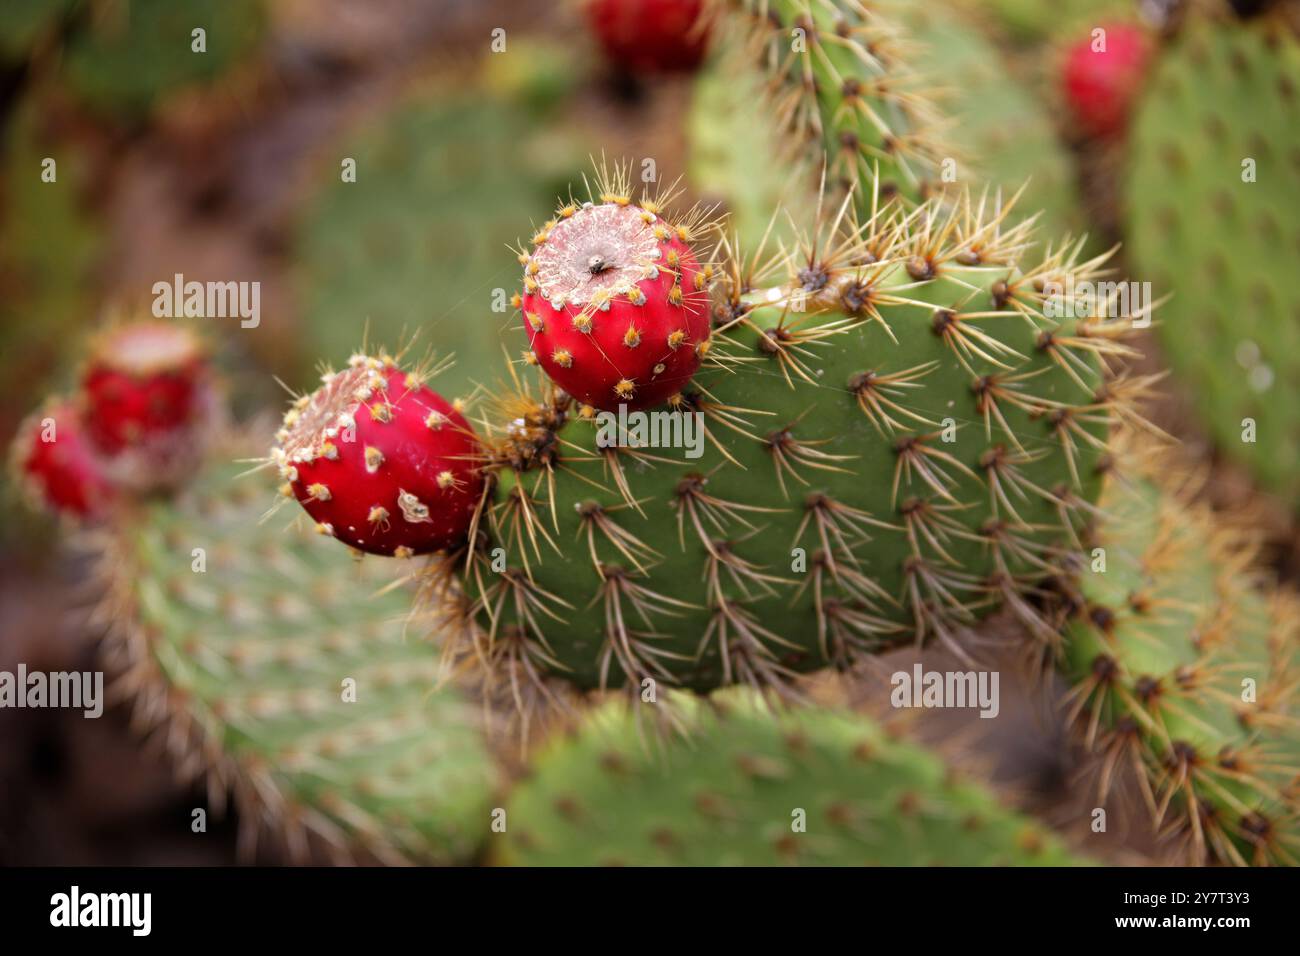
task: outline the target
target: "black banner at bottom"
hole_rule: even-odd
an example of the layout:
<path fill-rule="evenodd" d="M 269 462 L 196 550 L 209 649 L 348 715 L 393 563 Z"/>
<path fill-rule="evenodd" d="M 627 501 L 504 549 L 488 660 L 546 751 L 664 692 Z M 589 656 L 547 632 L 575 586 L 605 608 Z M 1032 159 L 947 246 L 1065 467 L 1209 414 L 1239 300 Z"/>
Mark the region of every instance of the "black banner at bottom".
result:
<path fill-rule="evenodd" d="M 782 924 L 797 932 L 847 930 L 869 932 L 872 939 L 907 938 L 928 943 L 1005 941 L 1104 937 L 1184 940 L 1191 934 L 1227 941 L 1258 931 L 1278 933 L 1293 926 L 1298 888 L 1295 871 L 1207 869 L 953 869 L 761 870 L 219 869 L 0 869 L 0 925 L 8 943 L 46 935 L 119 945 L 145 939 L 193 942 L 319 942 L 370 941 L 396 933 L 456 932 L 489 929 L 495 946 L 513 934 L 532 943 L 610 939 L 606 930 L 702 936 L 712 927 L 733 942 L 750 934 L 765 939 Z"/>

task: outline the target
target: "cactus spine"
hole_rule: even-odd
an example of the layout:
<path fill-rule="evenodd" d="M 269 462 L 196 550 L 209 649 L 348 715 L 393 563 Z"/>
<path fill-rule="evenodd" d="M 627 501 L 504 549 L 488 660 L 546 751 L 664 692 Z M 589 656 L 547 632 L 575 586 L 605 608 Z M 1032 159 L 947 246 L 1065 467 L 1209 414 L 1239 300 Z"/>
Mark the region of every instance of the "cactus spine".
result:
<path fill-rule="evenodd" d="M 959 184 L 998 187 L 1009 197 L 1022 190 L 1017 204 L 1019 214 L 1035 214 L 1040 234 L 1055 237 L 1082 229 L 1070 158 L 1060 144 L 1046 108 L 1038 102 L 1020 77 L 1013 74 L 1002 51 L 983 35 L 989 14 L 952 0 L 922 4 L 893 0 L 878 8 L 895 19 L 909 40 L 908 58 L 912 68 L 930 79 L 932 97 L 946 118 L 938 177 L 940 186 L 949 181 Z M 951 159 L 951 176 L 945 179 L 943 165 Z"/>
<path fill-rule="evenodd" d="M 1068 160 L 1043 109 L 1010 74 L 999 51 L 974 28 L 979 19 L 956 4 L 874 3 L 868 13 L 854 2 L 775 5 L 801 24 L 820 15 L 824 26 L 809 39 L 785 36 L 771 18 L 731 32 L 697 85 L 691 116 L 691 179 L 707 195 L 725 200 L 733 227 L 748 242 L 758 242 L 778 205 L 797 217 L 818 180 L 812 173 L 790 177 L 788 163 L 771 163 L 770 156 L 808 160 L 819 171 L 823 156 L 830 156 L 829 181 L 832 191 L 857 186 L 860 215 L 868 215 L 871 190 L 865 186 L 878 178 L 882 198 L 897 192 L 907 201 L 942 191 L 956 199 L 962 188 L 1000 188 L 1008 198 L 1021 190 L 1020 211 L 1033 212 L 1048 236 L 1077 229 L 1077 205 Z M 805 59 L 779 56 L 798 39 L 801 50 L 810 42 L 854 52 L 853 58 L 830 59 L 819 46 Z M 766 86 L 775 109 L 774 121 L 747 108 L 756 87 Z M 846 147 L 874 133 L 882 144 L 894 144 L 894 149 L 864 149 L 854 161 Z M 784 217 L 777 218 L 774 236 L 788 238 Z M 864 127 L 854 119 L 856 110 L 873 119 Z M 839 98 L 826 92 L 833 88 L 857 93 Z M 838 25 L 860 23 L 857 34 Z M 756 48 L 766 51 L 754 64 Z"/>

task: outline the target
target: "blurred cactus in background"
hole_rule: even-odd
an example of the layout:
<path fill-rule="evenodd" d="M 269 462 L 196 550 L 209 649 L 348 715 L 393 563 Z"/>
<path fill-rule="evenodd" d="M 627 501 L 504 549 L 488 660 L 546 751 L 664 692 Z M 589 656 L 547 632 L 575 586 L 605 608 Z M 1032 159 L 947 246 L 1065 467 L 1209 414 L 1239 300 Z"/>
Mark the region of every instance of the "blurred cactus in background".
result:
<path fill-rule="evenodd" d="M 264 23 L 263 0 L 188 0 L 183 5 L 161 0 L 87 0 L 58 52 L 60 77 L 75 97 L 97 114 L 130 121 L 151 110 L 162 98 L 193 87 L 221 82 L 236 65 L 255 58 Z"/>
<path fill-rule="evenodd" d="M 107 593 L 103 609 L 113 622 L 108 647 L 143 727 L 163 741 L 182 773 L 204 780 L 212 806 L 220 809 L 228 789 L 239 803 L 248 839 L 278 841 L 305 860 L 313 842 L 338 857 L 367 851 L 382 860 L 467 861 L 483 839 L 494 779 L 478 711 L 454 689 L 429 694 L 438 674 L 437 649 L 404 637 L 406 601 L 400 590 L 377 594 L 383 581 L 370 568 L 364 572 L 305 528 L 288 534 L 279 524 L 261 521 L 266 485 L 218 462 L 252 449 L 235 441 L 170 504 L 144 505 L 121 513 L 101 547 L 99 563 Z"/>
<path fill-rule="evenodd" d="M 574 136 L 555 135 L 550 113 L 529 105 L 529 96 L 554 96 L 554 82 L 543 78 L 510 91 L 514 100 L 481 90 L 467 96 L 454 90 L 449 78 L 401 99 L 386 115 L 365 117 L 365 126 L 320 161 L 321 182 L 302 211 L 298 229 L 298 277 L 306 330 L 312 343 L 309 360 L 345 361 L 367 332 L 372 341 L 398 346 L 410 335 L 459 358 L 442 385 L 454 396 L 470 394 L 474 370 L 493 367 L 507 341 L 508 313 L 491 311 L 495 300 L 505 309 L 505 296 L 493 292 L 509 285 L 500 252 L 517 237 L 517 210 L 548 201 L 587 154 Z M 339 156 L 355 162 L 355 177 L 345 176 Z"/>
<path fill-rule="evenodd" d="M 711 704 L 691 706 L 688 741 L 661 752 L 639 735 L 628 714 L 609 707 L 594 712 L 573 739 L 559 739 L 539 753 L 535 773 L 511 799 L 514 827 L 499 854 L 500 862 L 517 865 L 749 865 L 886 866 L 1077 865 L 1080 861 L 1040 824 L 1011 812 L 977 784 L 958 778 L 935 754 L 892 737 L 866 717 L 811 709 L 784 715 L 767 712 L 748 694 L 729 694 Z"/>
<path fill-rule="evenodd" d="M 1206 429 L 1225 455 L 1247 466 L 1262 486 L 1293 508 L 1300 508 L 1300 424 L 1294 413 L 1300 405 L 1300 371 L 1295 358 L 1300 348 L 1300 283 L 1291 264 L 1300 245 L 1300 233 L 1288 212 L 1300 192 L 1300 130 L 1294 120 L 1300 91 L 1300 40 L 1279 27 L 1195 22 L 1164 51 L 1138 108 L 1124 193 L 1133 270 L 1170 298 L 1159 325 L 1160 343 Z"/>

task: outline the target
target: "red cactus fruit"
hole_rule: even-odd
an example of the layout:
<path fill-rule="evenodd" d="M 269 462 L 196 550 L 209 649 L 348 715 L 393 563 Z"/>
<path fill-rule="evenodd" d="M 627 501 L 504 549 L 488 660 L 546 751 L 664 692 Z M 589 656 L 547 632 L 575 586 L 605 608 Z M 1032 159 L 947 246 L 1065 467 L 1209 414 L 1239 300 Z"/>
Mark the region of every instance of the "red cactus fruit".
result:
<path fill-rule="evenodd" d="M 281 492 L 296 499 L 317 523 L 317 529 L 367 553 L 401 557 L 454 548 L 465 540 L 484 487 L 478 465 L 483 449 L 458 408 L 424 385 L 418 375 L 400 370 L 393 358 L 356 355 L 345 370 L 324 375 L 322 387 L 298 400 L 286 415 L 272 455 L 285 481 Z"/>
<path fill-rule="evenodd" d="M 174 484 L 198 465 L 218 406 L 203 345 L 193 332 L 173 322 L 147 321 L 116 326 L 96 338 L 82 378 L 81 406 L 87 437 L 104 459 L 109 477 L 127 487 L 144 488 Z"/>
<path fill-rule="evenodd" d="M 534 252 L 521 257 L 525 267 L 524 293 L 520 301 L 534 359 L 561 388 L 580 401 L 603 410 L 647 408 L 662 403 L 688 383 L 709 347 L 708 269 L 702 268 L 688 245 L 690 229 L 673 226 L 659 216 L 657 204 L 645 201 L 638 207 L 625 197 L 603 194 L 601 204 L 566 205 L 533 239 Z"/>
<path fill-rule="evenodd" d="M 703 16 L 705 0 L 590 0 L 587 6 L 588 20 L 612 64 L 633 73 L 663 73 L 692 71 L 701 64 L 708 46 L 708 19 Z"/>
<path fill-rule="evenodd" d="M 1090 37 L 1071 46 L 1067 52 L 1063 72 L 1064 92 L 1073 118 L 1084 133 L 1097 138 L 1110 138 L 1121 134 L 1126 127 L 1151 54 L 1151 43 L 1146 33 L 1135 25 L 1116 23 L 1105 26 L 1104 49 L 1100 49 L 1100 39 Z"/>
<path fill-rule="evenodd" d="M 73 402 L 60 396 L 46 403 L 45 407 L 25 420 L 16 433 L 12 448 L 12 461 L 18 484 L 26 490 L 33 504 L 53 512 L 83 519 L 95 519 L 104 516 L 115 497 L 115 491 L 104 474 L 102 464 L 90 446 Z"/>

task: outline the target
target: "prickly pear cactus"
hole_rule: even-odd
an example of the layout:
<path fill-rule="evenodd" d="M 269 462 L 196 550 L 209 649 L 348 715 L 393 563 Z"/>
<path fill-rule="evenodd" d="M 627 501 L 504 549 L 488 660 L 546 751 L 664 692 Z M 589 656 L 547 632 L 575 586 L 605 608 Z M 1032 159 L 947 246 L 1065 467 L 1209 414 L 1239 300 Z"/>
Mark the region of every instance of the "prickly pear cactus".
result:
<path fill-rule="evenodd" d="M 901 642 L 953 638 L 963 626 L 1004 601 L 1033 618 L 1024 596 L 1069 541 L 1082 505 L 1096 495 L 1114 393 L 1101 387 L 1099 364 L 1124 357 L 1123 321 L 1046 318 L 1037 286 L 1046 276 L 1083 278 L 1097 269 L 1061 251 L 1031 266 L 1015 265 L 1027 228 L 1007 229 L 972 201 L 946 215 L 930 204 L 910 216 L 880 214 L 850 242 L 826 233 L 764 277 L 733 266 L 721 269 L 710 339 L 683 343 L 708 357 L 690 386 L 638 421 L 599 416 L 552 389 L 498 395 L 476 419 L 486 432 L 495 499 L 486 506 L 463 582 L 467 640 L 508 686 L 544 685 L 546 674 L 581 688 L 664 681 L 704 691 L 737 682 L 780 688 L 791 673 L 837 665 Z M 661 215 L 646 212 L 648 228 L 680 235 Z M 592 323 L 612 322 L 614 313 L 592 310 Z M 604 189 L 605 202 L 631 202 Z"/>
<path fill-rule="evenodd" d="M 1104 800 L 1112 780 L 1129 769 L 1135 770 L 1149 808 L 1185 862 L 1240 864 L 1300 862 L 1300 733 L 1300 706 L 1296 692 L 1300 675 L 1300 608 L 1292 595 L 1257 587 L 1246 537 L 1221 525 L 1203 508 L 1145 478 L 1127 486 L 1115 482 L 1101 501 L 1107 516 L 1097 536 L 1098 551 L 1080 579 L 1065 633 L 1069 676 L 1076 682 L 1070 700 L 1090 744 L 1106 757 L 1098 788 Z"/>
<path fill-rule="evenodd" d="M 850 0 L 728 0 L 722 43 L 742 43 L 751 62 L 760 63 L 769 86 L 778 130 L 793 143 L 785 157 L 804 160 L 814 178 L 825 158 L 831 183 L 847 186 L 879 173 L 882 195 L 897 191 L 911 197 L 924 195 L 935 178 L 935 166 L 943 151 L 936 140 L 940 116 L 926 94 L 925 79 L 913 69 L 906 54 L 907 40 L 894 21 L 873 7 Z M 859 209 L 869 209 L 869 190 L 857 190 Z"/>
<path fill-rule="evenodd" d="M 403 627 L 410 600 L 399 588 L 382 593 L 382 577 L 304 529 L 286 529 L 283 514 L 263 522 L 266 498 L 263 484 L 235 466 L 214 467 L 174 505 L 158 502 L 123 515 L 103 557 L 115 630 L 112 644 L 140 719 L 169 745 L 183 774 L 208 774 L 210 801 L 220 801 L 226 788 L 232 787 L 246 822 L 283 834 L 292 852 L 305 851 L 310 836 L 338 854 L 362 848 L 386 860 L 462 861 L 473 855 L 487 826 L 494 777 L 475 707 L 449 688 L 436 690 L 439 653 Z"/>
<path fill-rule="evenodd" d="M 508 828 L 495 852 L 501 862 L 526 865 L 855 865 L 1074 865 L 1080 861 L 1042 826 L 1006 808 L 984 788 L 956 779 L 938 756 L 895 738 L 863 717 L 809 709 L 779 717 L 762 709 L 751 696 L 728 696 L 726 701 L 689 709 L 689 739 L 661 752 L 646 740 L 624 708 L 605 706 L 570 739 L 556 740 L 538 756 L 533 775 L 512 794 L 507 805 Z"/>
<path fill-rule="evenodd" d="M 1251 468 L 1264 487 L 1300 507 L 1300 427 L 1294 416 L 1300 405 L 1300 279 L 1294 266 L 1300 231 L 1286 209 L 1300 193 L 1300 129 L 1294 119 L 1300 93 L 1300 43 L 1288 35 L 1266 36 L 1262 26 L 1191 24 L 1161 58 L 1136 117 L 1127 183 L 1128 247 L 1133 278 L 1152 282 L 1154 295 L 1171 294 L 1159 327 L 1162 346 L 1210 432 L 1227 455 Z"/>
<path fill-rule="evenodd" d="M 210 84 L 237 65 L 253 56 L 263 34 L 265 15 L 261 0 L 190 0 L 182 5 L 165 0 L 111 0 L 90 4 L 84 23 L 68 37 L 61 55 L 60 77 L 88 107 L 101 114 L 132 119 L 146 114 L 162 98 L 179 89 Z M 202 50 L 196 50 L 195 30 L 203 29 Z"/>
<path fill-rule="evenodd" d="M 320 358 L 339 365 L 348 359 L 367 329 L 371 340 L 396 348 L 419 329 L 419 345 L 435 345 L 441 354 L 454 353 L 458 363 L 439 378 L 447 397 L 465 396 L 486 369 L 496 368 L 511 334 L 507 299 L 514 275 L 503 264 L 501 250 L 517 238 L 519 211 L 549 200 L 577 162 L 589 155 L 575 138 L 548 135 L 542 123 L 526 109 L 481 91 L 468 96 L 445 87 L 415 94 L 322 158 L 323 181 L 303 213 L 297 238 L 303 310 L 312 345 L 308 368 Z M 355 182 L 344 181 L 341 162 L 355 160 Z"/>
<path fill-rule="evenodd" d="M 879 170 L 882 195 L 897 187 L 912 198 L 954 183 L 959 187 L 1000 187 L 1007 198 L 1023 187 L 1022 213 L 1036 212 L 1047 236 L 1080 229 L 1072 171 L 1044 109 L 1009 72 L 1003 57 L 979 29 L 980 18 L 953 2 L 923 6 L 891 2 L 872 5 L 861 35 L 874 57 L 838 63 L 834 72 L 815 55 L 803 68 L 819 91 L 832 79 L 838 88 L 860 87 L 863 109 L 877 110 L 871 96 L 906 90 L 900 121 L 916 127 L 914 144 L 900 139 L 899 156 L 866 150 L 855 168 L 845 161 L 846 119 L 853 111 L 830 95 L 800 98 L 788 63 L 768 56 L 761 71 L 750 62 L 758 37 L 765 37 L 769 50 L 795 42 L 753 25 L 745 43 L 729 37 L 698 81 L 691 108 L 691 180 L 706 196 L 724 198 L 738 234 L 754 243 L 763 235 L 778 205 L 797 217 L 818 183 L 815 169 L 792 177 L 788 163 L 772 162 L 772 156 L 791 156 L 779 122 L 794 112 L 796 126 L 832 125 L 838 132 L 835 147 L 816 141 L 809 152 L 819 164 L 823 146 L 834 161 L 832 181 L 856 182 L 866 213 L 874 174 Z M 772 120 L 747 108 L 766 84 L 783 110 Z M 814 31 L 817 42 L 835 45 L 845 40 Z M 785 217 L 777 217 L 776 234 L 785 236 Z M 828 13 L 837 6 L 813 3 L 808 6 Z M 855 11 L 858 5 L 846 3 L 842 10 Z M 875 50 L 888 53 L 875 60 Z"/>

